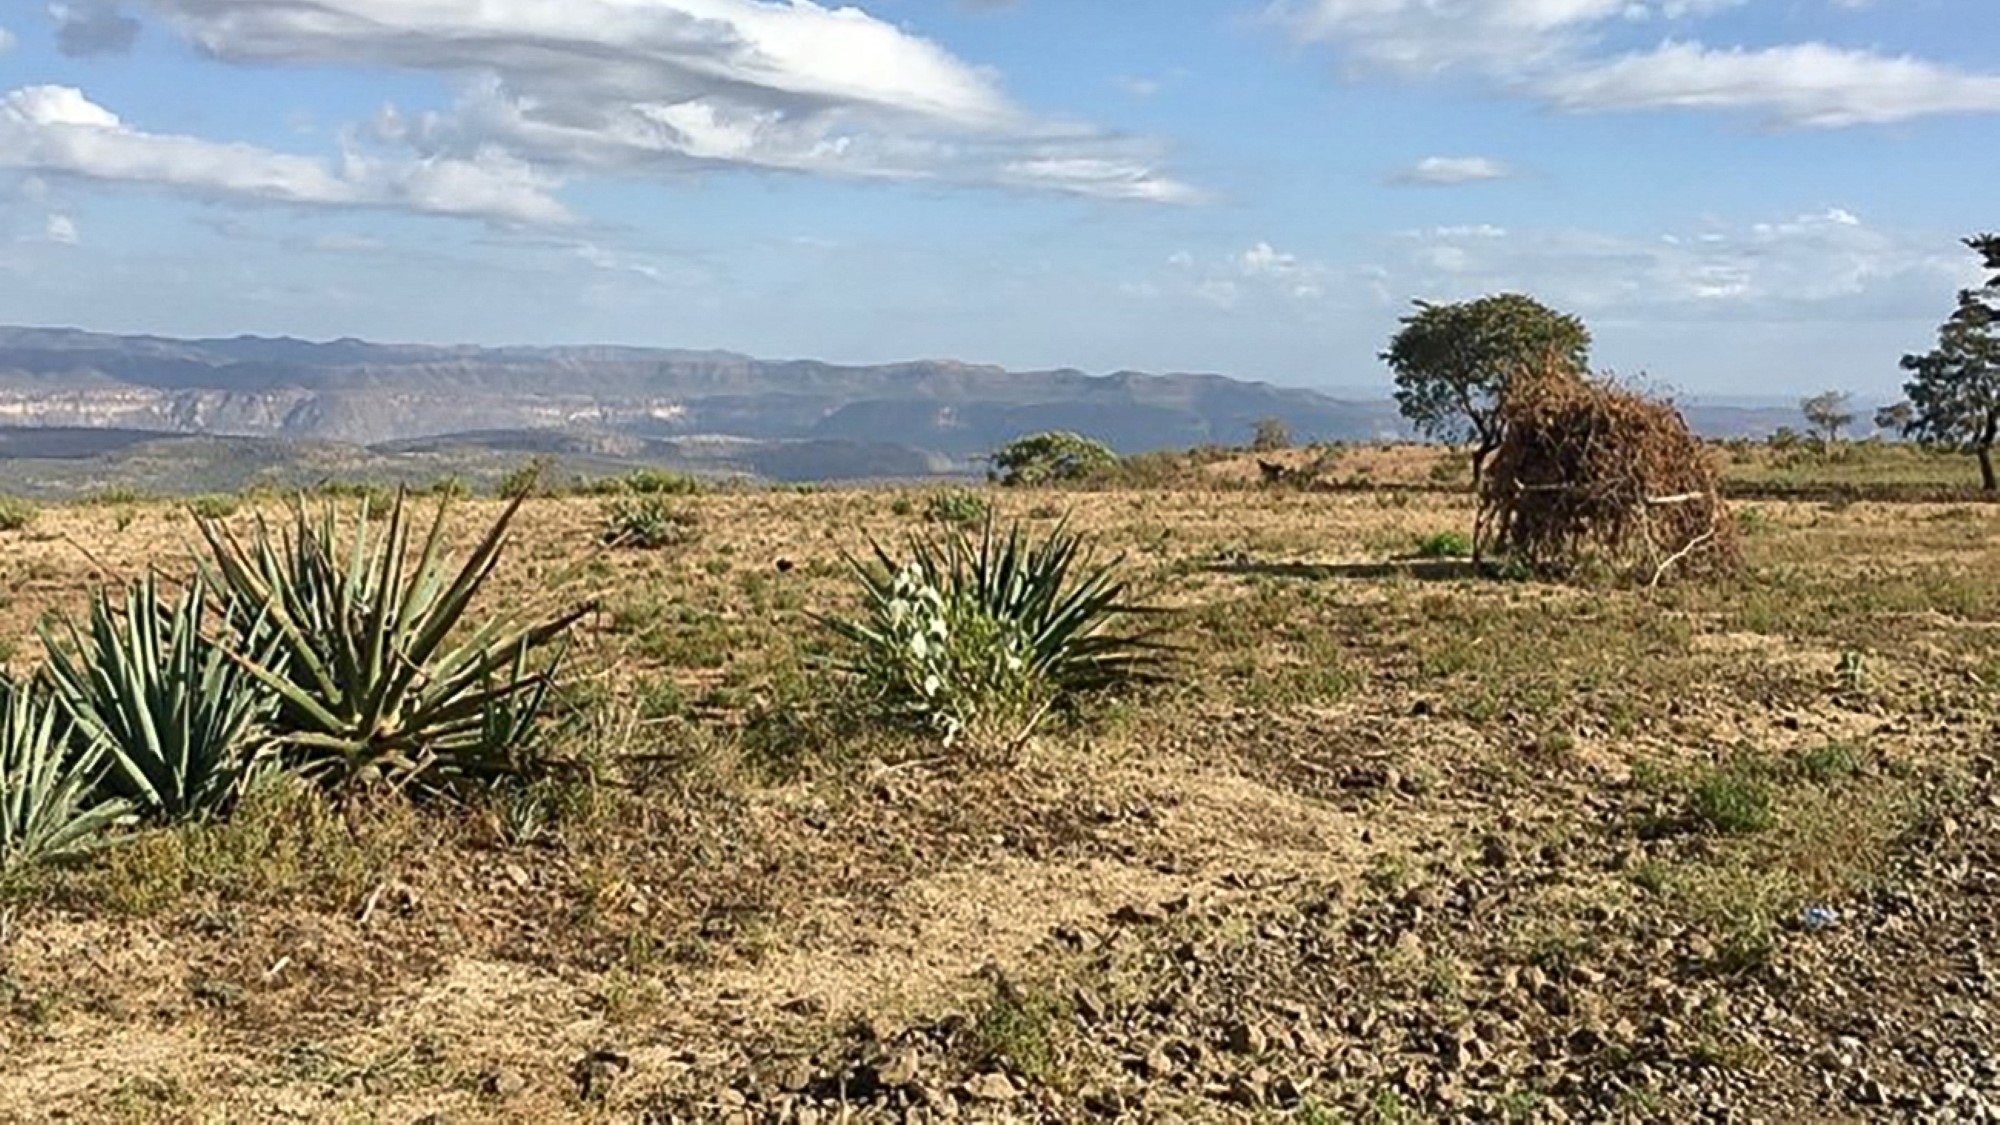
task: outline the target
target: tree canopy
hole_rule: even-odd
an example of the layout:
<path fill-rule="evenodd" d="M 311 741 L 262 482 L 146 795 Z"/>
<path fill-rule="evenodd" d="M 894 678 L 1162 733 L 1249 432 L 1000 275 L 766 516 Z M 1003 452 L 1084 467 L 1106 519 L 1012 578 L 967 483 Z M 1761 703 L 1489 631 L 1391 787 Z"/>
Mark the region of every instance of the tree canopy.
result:
<path fill-rule="evenodd" d="M 1069 432 L 1051 431 L 1018 438 L 994 453 L 992 461 L 997 479 L 1007 486 L 1034 486 L 1082 479 L 1117 463 L 1117 455 L 1109 448 L 1096 440 Z"/>
<path fill-rule="evenodd" d="M 1801 411 L 1808 422 L 1819 434 L 1824 442 L 1830 445 L 1838 439 L 1839 432 L 1855 422 L 1855 415 L 1851 407 L 1853 397 L 1847 392 L 1828 390 L 1801 400 Z"/>
<path fill-rule="evenodd" d="M 1558 370 L 1580 374 L 1587 371 L 1591 336 L 1581 319 L 1554 310 L 1526 295 L 1507 293 L 1449 305 L 1419 301 L 1381 357 L 1394 370 L 1398 408 L 1420 433 L 1435 440 L 1471 445 L 1475 485 L 1487 456 L 1499 446 L 1505 431 L 1499 404 L 1517 376 Z"/>
<path fill-rule="evenodd" d="M 1902 367 L 1912 374 L 1904 389 L 1913 411 L 1907 433 L 1926 444 L 1968 450 L 1979 459 L 1984 490 L 1992 492 L 1999 488 L 1992 460 L 1993 445 L 2000 434 L 2000 306 L 2000 274 L 1996 274 L 1983 288 L 1960 292 L 1956 309 L 1939 329 L 1937 346 L 1928 353 L 1903 356 Z M 1968 247 L 1981 254 L 1987 267 L 2000 272 L 2000 235 L 1983 235 L 1965 240 Z"/>

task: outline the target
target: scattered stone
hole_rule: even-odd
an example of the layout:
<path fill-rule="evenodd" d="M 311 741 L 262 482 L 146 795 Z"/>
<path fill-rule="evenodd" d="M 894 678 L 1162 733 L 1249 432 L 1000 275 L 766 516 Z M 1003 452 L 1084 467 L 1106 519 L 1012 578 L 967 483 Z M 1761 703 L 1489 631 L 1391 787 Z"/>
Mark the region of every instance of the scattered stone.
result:
<path fill-rule="evenodd" d="M 990 1072 L 975 1076 L 964 1083 L 964 1091 L 972 1100 L 987 1102 L 1005 1102 L 1019 1098 L 1020 1091 L 1006 1074 L 999 1072 Z"/>
<path fill-rule="evenodd" d="M 527 1084 L 525 1077 L 519 1072 L 510 1068 L 502 1067 L 487 1073 L 481 1083 L 483 1091 L 490 1096 L 503 1099 L 515 1097 L 525 1091 Z"/>

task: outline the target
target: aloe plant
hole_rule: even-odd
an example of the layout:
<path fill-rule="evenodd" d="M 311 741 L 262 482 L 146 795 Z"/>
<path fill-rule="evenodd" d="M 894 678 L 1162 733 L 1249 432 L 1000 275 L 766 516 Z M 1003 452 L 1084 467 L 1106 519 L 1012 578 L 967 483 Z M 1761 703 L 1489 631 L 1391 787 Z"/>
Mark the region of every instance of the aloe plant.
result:
<path fill-rule="evenodd" d="M 560 640 L 588 606 L 524 626 L 506 614 L 470 624 L 467 611 L 498 563 L 522 497 L 513 499 L 455 571 L 445 563 L 444 534 L 449 501 L 442 501 L 419 545 L 403 494 L 389 505 L 384 528 L 363 508 L 344 537 L 337 507 L 327 504 L 315 516 L 297 504 L 289 531 L 275 531 L 261 518 L 247 541 L 218 520 L 200 520 L 214 580 L 262 617 L 245 635 L 270 638 L 275 659 L 240 652 L 241 665 L 278 697 L 277 731 L 300 767 L 340 778 L 432 782 L 513 772 L 561 660 Z M 529 666 L 530 655 L 552 645 L 555 649 L 537 669 Z"/>
<path fill-rule="evenodd" d="M 127 586 L 120 597 L 101 592 L 93 601 L 87 632 L 65 618 L 62 634 L 46 626 L 41 631 L 50 656 L 46 671 L 80 738 L 102 745 L 108 764 L 105 786 L 143 811 L 177 819 L 207 815 L 226 809 L 268 757 L 256 743 L 276 697 L 205 628 L 229 623 L 229 609 L 212 607 L 208 585 L 199 578 L 172 604 L 162 598 L 154 576 Z M 279 658 L 273 643 L 252 646 L 255 660 L 270 664 Z"/>
<path fill-rule="evenodd" d="M 1047 710 L 1079 694 L 1158 677 L 1166 647 L 1152 630 L 1118 630 L 1118 621 L 1152 612 L 1132 602 L 1117 561 L 1096 562 L 1083 537 L 1061 524 L 1037 542 L 1018 524 L 1002 534 L 989 516 L 978 536 L 962 531 L 911 539 L 904 559 L 873 543 L 870 559 L 848 559 L 862 587 L 864 613 L 858 618 L 827 617 L 821 620 L 849 649 L 838 665 L 858 678 L 887 710 L 942 730 L 949 740 L 976 726 L 1011 737 L 1029 730 Z"/>
<path fill-rule="evenodd" d="M 30 863 L 65 858 L 91 850 L 102 844 L 104 833 L 125 817 L 128 808 L 123 801 L 94 799 L 93 792 L 104 761 L 100 744 L 86 742 L 76 749 L 56 705 L 31 687 L 0 680 L 0 874 Z"/>

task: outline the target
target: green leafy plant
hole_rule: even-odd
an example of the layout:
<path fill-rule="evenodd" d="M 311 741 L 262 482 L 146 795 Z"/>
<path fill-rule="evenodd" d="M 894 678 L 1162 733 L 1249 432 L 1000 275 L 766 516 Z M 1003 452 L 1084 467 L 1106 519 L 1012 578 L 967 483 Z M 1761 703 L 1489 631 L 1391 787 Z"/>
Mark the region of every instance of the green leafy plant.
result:
<path fill-rule="evenodd" d="M 1110 448 L 1095 440 L 1071 432 L 1045 432 L 1016 439 L 994 453 L 992 459 L 996 479 L 1006 486 L 1032 486 L 1079 481 L 1109 469 L 1118 464 L 1118 457 Z"/>
<path fill-rule="evenodd" d="M 276 701 L 250 670 L 205 632 L 211 621 L 224 624 L 231 615 L 225 607 L 214 611 L 207 585 L 198 578 L 175 603 L 162 599 L 154 577 L 127 586 L 121 597 L 101 592 L 93 602 L 87 632 L 65 617 L 61 634 L 45 624 L 41 631 L 50 658 L 46 668 L 56 696 L 85 744 L 100 744 L 109 763 L 104 785 L 142 810 L 178 820 L 215 813 L 229 807 L 268 758 L 254 744 Z M 263 640 L 252 644 L 251 660 L 276 666 L 279 656 L 267 629 Z"/>
<path fill-rule="evenodd" d="M 854 677 L 887 717 L 938 732 L 950 743 L 967 736 L 980 741 L 1014 742 L 1030 733 L 1050 709 L 1085 693 L 1158 677 L 1165 649 L 1152 629 L 1126 633 L 1112 628 L 1121 619 L 1150 612 L 1131 602 L 1117 561 L 1096 563 L 1081 536 L 1060 524 L 1038 542 L 1018 524 L 1003 535 L 990 519 L 976 536 L 962 530 L 909 540 L 907 558 L 896 558 L 876 543 L 870 559 L 848 559 L 862 587 L 864 610 L 860 617 L 821 619 L 849 649 L 836 665 Z"/>
<path fill-rule="evenodd" d="M 10 872 L 30 863 L 67 858 L 96 848 L 105 833 L 124 818 L 128 808 L 122 801 L 94 799 L 95 782 L 104 762 L 100 746 L 90 743 L 74 748 L 56 705 L 30 686 L 0 680 L 0 873 Z"/>
<path fill-rule="evenodd" d="M 967 489 L 952 489 L 932 493 L 925 503 L 925 517 L 932 522 L 944 524 L 972 524 L 985 520 L 989 514 L 989 504 L 983 497 Z"/>
<path fill-rule="evenodd" d="M 1415 546 L 1415 555 L 1422 559 L 1450 559 L 1469 558 L 1473 552 L 1473 545 L 1469 536 L 1461 532 L 1447 531 L 1420 537 Z"/>
<path fill-rule="evenodd" d="M 614 498 L 605 504 L 601 539 L 607 546 L 655 549 L 684 545 L 693 541 L 698 534 L 699 524 L 694 514 L 659 494 L 637 494 Z"/>
<path fill-rule="evenodd" d="M 316 518 L 298 505 L 289 532 L 275 532 L 261 520 L 247 543 L 217 521 L 201 521 L 215 583 L 233 594 L 240 607 L 262 616 L 240 630 L 254 638 L 271 633 L 272 659 L 241 651 L 236 658 L 280 700 L 274 726 L 298 766 L 341 779 L 437 783 L 515 773 L 561 661 L 560 638 L 590 609 L 586 605 L 526 626 L 506 615 L 468 624 L 469 607 L 496 567 L 523 497 L 509 504 L 454 573 L 447 569 L 442 545 L 449 502 L 441 502 L 412 562 L 412 521 L 399 494 L 378 537 L 365 510 L 343 538 L 336 508 L 328 504 Z M 538 667 L 530 667 L 530 655 L 552 645 L 556 651 Z"/>

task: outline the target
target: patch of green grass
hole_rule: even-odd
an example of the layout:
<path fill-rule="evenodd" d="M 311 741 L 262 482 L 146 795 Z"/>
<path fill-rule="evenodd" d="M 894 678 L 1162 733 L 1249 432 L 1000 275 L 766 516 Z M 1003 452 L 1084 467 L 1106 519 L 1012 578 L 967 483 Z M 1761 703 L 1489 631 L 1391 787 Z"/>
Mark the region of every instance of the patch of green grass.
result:
<path fill-rule="evenodd" d="M 1439 560 L 1469 558 L 1473 552 L 1473 544 L 1469 535 L 1456 531 L 1443 531 L 1420 537 L 1416 542 L 1413 554 L 1419 559 Z"/>
<path fill-rule="evenodd" d="M 1776 822 L 1774 787 L 1764 771 L 1744 761 L 1733 759 L 1719 766 L 1702 772 L 1693 780 L 1688 792 L 1688 810 L 1692 819 L 1710 830 L 1726 835 L 1743 835 L 1765 831 Z"/>
<path fill-rule="evenodd" d="M 0 532 L 23 530 L 34 522 L 39 513 L 38 508 L 29 501 L 12 497 L 0 497 Z"/>
<path fill-rule="evenodd" d="M 1003 984 L 995 988 L 993 999 L 974 1021 L 969 1036 L 974 1066 L 987 1067 L 1004 1065 L 1033 1084 L 1061 1088 L 1059 1044 L 1070 1010 L 1065 1002 L 1045 992 L 1019 989 Z"/>
<path fill-rule="evenodd" d="M 967 525 L 979 523 L 988 518 L 991 508 L 987 500 L 977 493 L 967 489 L 952 489 L 931 493 L 925 504 L 925 518 L 931 522 L 950 525 Z"/>
<path fill-rule="evenodd" d="M 149 916 L 171 911 L 194 899 L 276 905 L 306 903 L 337 910 L 353 909 L 407 857 L 422 848 L 423 821 L 408 802 L 392 800 L 336 808 L 329 799 L 306 783 L 283 777 L 251 791 L 227 821 L 194 822 L 141 832 L 102 853 L 91 865 L 55 875 L 42 886 L 62 899 L 129 915 Z"/>

